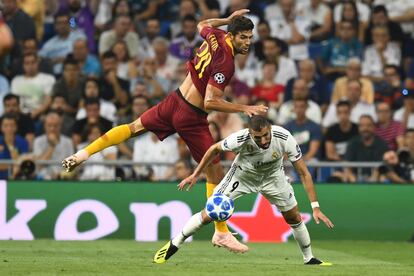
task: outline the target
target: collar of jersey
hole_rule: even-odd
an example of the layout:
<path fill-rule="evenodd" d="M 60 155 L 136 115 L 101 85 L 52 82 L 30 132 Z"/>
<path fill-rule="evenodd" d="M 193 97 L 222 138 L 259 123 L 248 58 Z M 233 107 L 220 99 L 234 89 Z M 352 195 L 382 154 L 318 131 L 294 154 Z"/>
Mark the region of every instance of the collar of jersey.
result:
<path fill-rule="evenodd" d="M 225 38 L 225 41 L 227 45 L 228 45 L 232 52 L 233 57 L 234 55 L 234 49 L 230 39 L 228 36 L 228 33 Z"/>

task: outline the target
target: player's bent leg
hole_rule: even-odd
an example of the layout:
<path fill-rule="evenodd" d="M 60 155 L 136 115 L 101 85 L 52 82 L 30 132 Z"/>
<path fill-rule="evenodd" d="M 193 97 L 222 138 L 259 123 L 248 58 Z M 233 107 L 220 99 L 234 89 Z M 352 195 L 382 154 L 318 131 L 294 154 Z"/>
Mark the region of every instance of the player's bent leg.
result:
<path fill-rule="evenodd" d="M 137 136 L 142 134 L 146 132 L 146 130 L 142 124 L 140 117 L 129 125 L 126 124 L 114 127 L 99 138 L 94 141 L 87 146 L 76 153 L 68 157 L 62 161 L 62 165 L 68 173 L 73 170 L 78 166 L 85 161 L 92 155 L 106 148 L 111 146 L 116 145 L 128 139 L 132 136 Z"/>
<path fill-rule="evenodd" d="M 324 262 L 314 257 L 312 252 L 310 236 L 306 226 L 304 222 L 302 221 L 299 210 L 297 205 L 287 211 L 282 210 L 282 214 L 286 222 L 290 225 L 293 232 L 294 237 L 303 255 L 304 263 L 306 265 L 318 265 L 329 266 L 333 264 Z"/>
<path fill-rule="evenodd" d="M 207 215 L 203 209 L 202 211 L 192 216 L 185 225 L 180 233 L 155 253 L 154 257 L 153 262 L 159 264 L 164 263 L 173 255 L 177 252 L 179 248 L 184 242 L 187 238 L 191 236 L 199 230 L 202 226 L 207 224 L 213 221 Z"/>

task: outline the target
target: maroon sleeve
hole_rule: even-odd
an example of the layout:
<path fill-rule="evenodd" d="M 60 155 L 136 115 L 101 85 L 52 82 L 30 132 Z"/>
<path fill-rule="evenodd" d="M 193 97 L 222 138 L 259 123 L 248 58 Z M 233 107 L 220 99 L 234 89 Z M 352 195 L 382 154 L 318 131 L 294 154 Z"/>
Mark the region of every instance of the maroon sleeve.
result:
<path fill-rule="evenodd" d="M 221 55 L 217 55 L 219 56 L 215 59 L 215 63 L 213 60 L 213 66 L 208 82 L 208 84 L 212 85 L 221 90 L 224 91 L 225 86 L 228 84 L 234 73 L 234 62 L 233 58 L 223 51 Z"/>
<path fill-rule="evenodd" d="M 201 37 L 204 37 L 202 38 L 207 39 L 208 35 L 213 34 L 217 36 L 224 35 L 226 34 L 226 32 L 222 30 L 217 28 L 209 27 L 206 26 L 205 28 L 204 26 L 200 33 Z"/>

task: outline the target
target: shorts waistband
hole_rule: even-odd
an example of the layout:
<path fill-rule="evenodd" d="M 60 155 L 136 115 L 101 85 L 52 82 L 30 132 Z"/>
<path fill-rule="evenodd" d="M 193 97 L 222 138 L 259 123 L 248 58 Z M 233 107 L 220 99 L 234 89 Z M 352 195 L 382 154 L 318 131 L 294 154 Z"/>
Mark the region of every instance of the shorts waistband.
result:
<path fill-rule="evenodd" d="M 208 113 L 201 109 L 193 105 L 185 99 L 181 92 L 179 88 L 178 87 L 175 91 L 181 99 L 197 113 L 201 115 L 208 116 Z"/>

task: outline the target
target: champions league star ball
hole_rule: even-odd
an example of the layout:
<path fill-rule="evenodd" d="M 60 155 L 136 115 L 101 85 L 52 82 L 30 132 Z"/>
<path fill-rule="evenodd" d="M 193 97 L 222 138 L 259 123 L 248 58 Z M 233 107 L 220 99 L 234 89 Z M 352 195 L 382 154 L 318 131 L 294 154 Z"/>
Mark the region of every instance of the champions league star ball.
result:
<path fill-rule="evenodd" d="M 208 199 L 206 203 L 205 210 L 208 216 L 212 219 L 216 221 L 225 221 L 229 219 L 233 213 L 234 209 L 234 201 L 230 198 L 221 193 L 217 193 L 208 198 Z"/>

